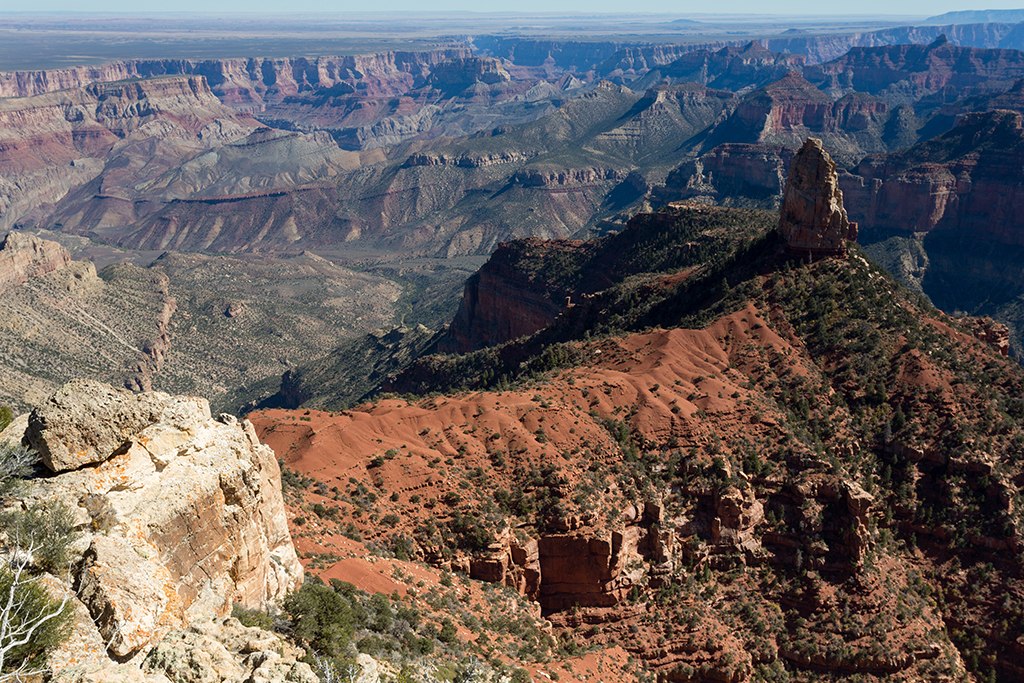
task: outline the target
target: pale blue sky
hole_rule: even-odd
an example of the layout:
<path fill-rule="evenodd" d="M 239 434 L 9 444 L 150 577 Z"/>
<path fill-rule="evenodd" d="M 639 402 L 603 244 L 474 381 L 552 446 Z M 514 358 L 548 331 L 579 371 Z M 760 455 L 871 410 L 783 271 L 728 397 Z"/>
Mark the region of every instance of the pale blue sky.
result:
<path fill-rule="evenodd" d="M 625 4 L 620 0 L 566 0 L 553 4 L 548 0 L 518 0 L 498 3 L 473 0 L 375 0 L 371 3 L 330 0 L 291 0 L 284 5 L 278 0 L 116 0 L 34 0 L 30 4 L 20 0 L 0 0 L 0 12 L 30 11 L 35 12 L 61 11 L 140 12 L 158 12 L 172 9 L 177 12 L 282 12 L 411 11 L 485 11 L 620 13 L 625 9 L 630 12 L 673 13 L 705 12 L 712 8 L 715 13 L 798 14 L 869 14 L 930 16 L 950 11 L 980 8 L 967 6 L 962 0 L 862 0 L 855 3 L 843 2 L 822 3 L 805 0 L 775 0 L 769 4 L 761 0 L 717 0 L 712 6 L 708 2 L 661 0 L 636 0 Z M 983 7 L 987 9 L 1015 9 L 1024 6 L 1022 0 L 985 0 Z"/>

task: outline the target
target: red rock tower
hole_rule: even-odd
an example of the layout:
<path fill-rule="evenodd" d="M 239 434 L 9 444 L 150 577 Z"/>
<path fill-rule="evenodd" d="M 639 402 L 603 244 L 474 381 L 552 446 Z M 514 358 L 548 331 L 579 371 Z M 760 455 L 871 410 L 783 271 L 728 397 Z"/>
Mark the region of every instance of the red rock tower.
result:
<path fill-rule="evenodd" d="M 850 239 L 856 240 L 857 224 L 849 222 L 843 203 L 842 193 L 838 186 L 838 177 L 835 164 L 818 139 L 809 137 L 792 160 L 781 206 L 779 229 L 792 253 L 802 256 L 809 256 L 812 260 L 826 256 L 845 256 L 847 252 L 846 241 Z"/>

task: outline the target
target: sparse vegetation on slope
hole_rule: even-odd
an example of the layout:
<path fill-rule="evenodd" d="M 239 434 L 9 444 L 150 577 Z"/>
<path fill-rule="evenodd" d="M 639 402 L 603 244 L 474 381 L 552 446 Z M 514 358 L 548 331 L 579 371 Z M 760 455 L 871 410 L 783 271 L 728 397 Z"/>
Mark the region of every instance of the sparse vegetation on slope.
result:
<path fill-rule="evenodd" d="M 470 354 L 422 359 L 398 378 L 420 391 L 449 390 L 464 383 L 475 392 L 388 399 L 338 415 L 312 412 L 300 419 L 274 412 L 251 417 L 289 466 L 323 481 L 320 505 L 337 510 L 304 530 L 312 540 L 331 529 L 353 532 L 383 553 L 412 557 L 514 587 L 538 602 L 556 628 L 559 657 L 585 645 L 622 645 L 664 680 L 820 680 L 821 676 L 947 680 L 1017 675 L 1018 645 L 1003 637 L 1021 623 L 1018 544 L 1022 430 L 1017 417 L 1024 376 L 1016 364 L 899 285 L 855 250 L 847 260 L 824 260 L 810 265 L 785 257 L 765 214 L 680 206 L 660 217 L 638 218 L 615 251 L 643 264 L 606 289 L 580 300 L 534 336 Z M 574 276 L 561 249 L 550 264 L 540 244 L 522 266 Z M 703 251 L 701 262 L 665 254 L 673 239 Z M 640 247 L 642 238 L 663 224 L 667 236 Z"/>

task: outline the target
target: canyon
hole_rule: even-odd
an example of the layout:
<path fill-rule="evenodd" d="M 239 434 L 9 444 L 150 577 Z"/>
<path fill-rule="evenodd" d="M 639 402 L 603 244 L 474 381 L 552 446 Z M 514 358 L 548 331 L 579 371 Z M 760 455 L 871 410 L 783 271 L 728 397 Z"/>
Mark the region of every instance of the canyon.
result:
<path fill-rule="evenodd" d="M 1020 345 L 1015 205 L 1022 74 L 1012 26 L 989 24 L 808 37 L 795 33 L 739 44 L 648 45 L 475 36 L 472 44 L 348 57 L 125 61 L 103 66 L 5 75 L 0 148 L 6 240 L 0 247 L 0 401 L 28 411 L 0 436 L 31 445 L 41 459 L 22 505 L 65 500 L 83 537 L 75 548 L 75 636 L 52 660 L 65 680 L 178 680 L 182 660 L 227 680 L 315 680 L 307 652 L 327 650 L 297 618 L 287 639 L 227 616 L 276 620 L 265 608 L 300 587 L 379 607 L 338 640 L 367 677 L 427 675 L 385 663 L 440 648 L 431 676 L 464 676 L 454 661 L 486 662 L 498 678 L 580 676 L 609 659 L 605 675 L 624 680 L 698 681 L 815 680 L 824 675 L 942 681 L 1018 678 L 1024 668 L 1020 580 L 1022 371 L 1011 356 Z M 879 45 L 902 37 L 929 38 L 922 46 Z M 905 290 L 870 255 L 931 300 Z"/>
<path fill-rule="evenodd" d="M 1017 106 L 1019 54 L 1012 49 L 953 45 L 966 40 L 959 28 L 923 46 L 869 45 L 829 62 L 783 51 L 768 39 L 730 47 L 593 45 L 584 55 L 571 43 L 519 41 L 515 50 L 486 42 L 411 52 L 387 51 L 356 57 L 230 60 L 127 60 L 106 66 L 5 75 L 6 98 L 0 219 L 6 227 L 48 231 L 83 254 L 119 254 L 169 278 L 139 320 L 118 351 L 101 356 L 105 380 L 135 388 L 202 392 L 223 409 L 258 405 L 277 394 L 286 371 L 294 397 L 318 395 L 298 380 L 303 367 L 350 339 L 372 332 L 379 338 L 398 323 L 438 330 L 457 310 L 461 281 L 506 241 L 531 236 L 547 239 L 584 238 L 622 229 L 636 211 L 689 199 L 732 206 L 778 207 L 791 158 L 807 137 L 819 138 L 839 167 L 847 205 L 869 249 L 908 284 L 951 310 L 992 315 L 1010 326 L 1012 349 L 1020 345 L 1012 275 L 998 276 L 1000 304 L 984 308 L 952 295 L 939 253 L 923 268 L 918 246 L 887 241 L 918 239 L 887 227 L 917 203 L 896 191 L 918 171 L 889 174 L 881 158 L 957 129 L 959 116 Z M 255 311 L 270 311 L 245 285 L 221 301 L 191 288 L 209 286 L 220 265 L 240 273 L 265 255 L 291 266 L 304 258 L 327 258 L 296 272 L 330 274 L 329 293 L 312 295 L 304 285 L 284 302 L 305 320 L 319 301 L 331 301 L 338 318 L 299 339 Z M 74 375 L 66 364 L 44 381 L 32 361 L 10 371 L 17 380 L 7 399 L 30 405 Z M 250 363 L 213 332 L 227 324 L 262 330 L 267 350 Z M 969 175 L 982 186 L 987 161 L 957 166 L 959 197 Z M 914 208 L 914 215 L 954 220 L 951 206 Z M 949 196 L 937 171 L 926 201 Z M 188 251 L 232 256 L 223 262 L 185 256 Z M 348 307 L 337 292 L 366 291 Z M 139 279 L 124 268 L 103 282 Z M 481 342 L 448 342 L 439 348 L 465 350 Z M 219 305 L 240 313 L 220 320 L 212 314 Z M 179 286 L 178 275 L 209 271 Z M 210 333 L 193 342 L 184 330 Z M 318 377 L 332 374 L 325 359 Z"/>

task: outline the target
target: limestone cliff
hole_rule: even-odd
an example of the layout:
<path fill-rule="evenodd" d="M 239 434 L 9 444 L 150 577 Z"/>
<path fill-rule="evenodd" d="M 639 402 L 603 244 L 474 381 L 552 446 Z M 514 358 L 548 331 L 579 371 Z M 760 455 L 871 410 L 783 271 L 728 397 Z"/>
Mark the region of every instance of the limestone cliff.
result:
<path fill-rule="evenodd" d="M 154 393 L 135 394 L 88 380 L 74 380 L 21 423 L 25 440 L 38 450 L 54 475 L 30 480 L 25 503 L 60 501 L 71 507 L 83 536 L 81 560 L 75 564 L 74 584 L 78 599 L 91 616 L 95 638 L 116 661 L 139 661 L 171 630 L 185 628 L 196 619 L 226 616 L 235 602 L 255 608 L 281 598 L 301 583 L 303 574 L 288 532 L 280 485 L 280 472 L 272 450 L 260 443 L 251 425 L 224 414 L 213 420 L 206 399 Z M 105 660 L 102 647 L 94 663 Z"/>

